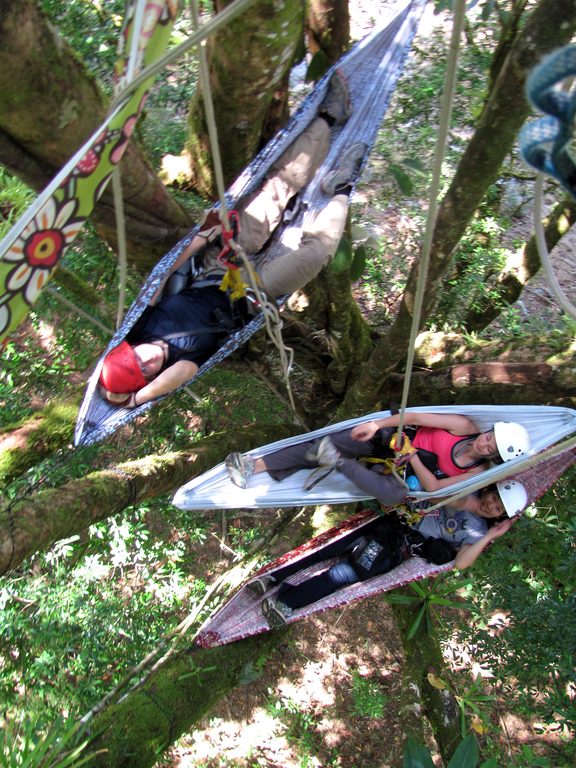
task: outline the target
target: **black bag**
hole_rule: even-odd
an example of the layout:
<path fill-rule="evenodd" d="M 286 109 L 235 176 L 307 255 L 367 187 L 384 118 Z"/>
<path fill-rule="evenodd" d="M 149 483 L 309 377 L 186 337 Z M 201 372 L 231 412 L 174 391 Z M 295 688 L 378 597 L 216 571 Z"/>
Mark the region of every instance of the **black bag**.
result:
<path fill-rule="evenodd" d="M 441 565 L 450 562 L 456 557 L 457 551 L 452 544 L 441 538 L 431 537 L 424 537 L 418 530 L 410 530 L 408 537 L 408 541 L 411 555 L 422 557 L 431 563 Z"/>
<path fill-rule="evenodd" d="M 394 518 L 384 518 L 380 524 L 367 536 L 362 538 L 356 545 L 348 558 L 349 562 L 358 577 L 362 581 L 387 572 L 398 566 L 411 555 L 407 540 L 408 527 Z"/>

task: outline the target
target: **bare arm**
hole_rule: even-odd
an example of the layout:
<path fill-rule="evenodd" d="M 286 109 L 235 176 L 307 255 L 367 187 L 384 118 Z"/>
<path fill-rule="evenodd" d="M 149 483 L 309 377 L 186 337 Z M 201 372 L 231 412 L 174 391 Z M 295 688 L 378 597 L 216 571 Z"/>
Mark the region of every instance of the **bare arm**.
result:
<path fill-rule="evenodd" d="M 429 492 L 435 491 L 449 486 L 455 483 L 475 475 L 487 469 L 487 463 L 473 468 L 466 472 L 455 476 L 439 479 L 429 470 L 425 466 L 416 452 L 410 459 L 409 462 L 413 469 L 423 489 Z"/>
<path fill-rule="evenodd" d="M 473 544 L 467 545 L 463 545 L 458 552 L 455 561 L 455 568 L 462 569 L 472 566 L 488 544 L 506 533 L 514 523 L 517 518 L 505 520 L 492 526 L 484 536 L 478 541 Z"/>
<path fill-rule="evenodd" d="M 155 378 L 135 393 L 133 402 L 129 402 L 131 406 L 141 405 L 149 401 L 171 392 L 193 377 L 198 370 L 198 365 L 192 361 L 184 360 L 179 360 L 164 370 Z"/>
<path fill-rule="evenodd" d="M 421 426 L 437 428 L 446 430 L 456 435 L 468 435 L 477 433 L 479 430 L 476 424 L 469 418 L 458 414 L 422 413 L 405 412 L 403 424 L 413 426 Z M 395 414 L 388 417 L 368 421 L 353 428 L 351 434 L 354 439 L 361 441 L 369 440 L 379 429 L 398 426 L 400 422 L 400 414 Z"/>

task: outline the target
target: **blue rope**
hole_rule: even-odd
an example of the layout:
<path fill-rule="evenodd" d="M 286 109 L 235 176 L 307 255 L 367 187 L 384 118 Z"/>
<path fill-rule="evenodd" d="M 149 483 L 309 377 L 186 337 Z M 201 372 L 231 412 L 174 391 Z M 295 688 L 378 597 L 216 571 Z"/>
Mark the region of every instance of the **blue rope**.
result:
<path fill-rule="evenodd" d="M 563 81 L 576 75 L 576 45 L 571 45 L 560 49 L 547 57 L 531 73 L 526 84 L 527 97 L 531 104 L 546 116 L 525 124 L 519 135 L 520 152 L 525 162 L 540 172 L 555 178 L 572 198 L 576 200 L 576 162 L 570 145 L 573 139 L 574 119 L 576 112 L 576 93 L 571 94 L 561 89 Z"/>

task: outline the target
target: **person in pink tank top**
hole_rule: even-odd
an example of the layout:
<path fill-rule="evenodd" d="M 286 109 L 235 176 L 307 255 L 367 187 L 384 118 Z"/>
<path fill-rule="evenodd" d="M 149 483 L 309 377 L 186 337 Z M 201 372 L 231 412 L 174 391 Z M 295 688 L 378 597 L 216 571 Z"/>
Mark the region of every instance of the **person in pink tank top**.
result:
<path fill-rule="evenodd" d="M 380 419 L 370 420 L 348 429 L 332 432 L 318 441 L 303 441 L 258 458 L 236 452 L 230 453 L 225 462 L 232 482 L 242 488 L 246 488 L 252 476 L 261 472 L 268 472 L 273 479 L 280 481 L 300 469 L 320 467 L 331 467 L 342 473 L 366 494 L 375 498 L 385 505 L 401 504 L 408 494 L 406 486 L 393 475 L 381 473 L 382 464 L 372 460 L 394 456 L 389 444 L 394 439 L 399 423 L 399 414 Z M 446 487 L 459 480 L 487 469 L 491 460 L 509 460 L 526 452 L 531 444 L 528 432 L 521 424 L 499 421 L 489 431 L 481 432 L 472 420 L 463 415 L 407 411 L 404 416 L 403 425 L 408 433 L 413 451 L 407 459 L 422 488 L 428 492 Z"/>

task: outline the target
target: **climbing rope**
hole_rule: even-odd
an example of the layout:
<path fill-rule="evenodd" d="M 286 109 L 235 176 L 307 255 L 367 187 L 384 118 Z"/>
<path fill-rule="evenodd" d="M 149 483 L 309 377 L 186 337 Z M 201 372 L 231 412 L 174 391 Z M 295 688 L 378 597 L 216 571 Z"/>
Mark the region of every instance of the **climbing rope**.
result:
<path fill-rule="evenodd" d="M 118 300 L 116 324 L 117 330 L 121 325 L 123 320 L 126 295 L 127 271 L 127 261 L 126 232 L 120 170 L 117 166 L 112 175 L 112 184 L 117 236 L 118 266 L 119 270 L 118 287 Z"/>
<path fill-rule="evenodd" d="M 419 332 L 422 309 L 437 214 L 442 165 L 445 155 L 455 90 L 461 36 L 464 24 L 466 0 L 457 0 L 454 11 L 454 17 L 444 84 L 439 126 L 434 156 L 432 179 L 429 195 L 429 203 L 415 297 L 402 397 L 399 409 L 400 419 L 397 434 L 397 444 L 402 445 L 402 434 L 405 410 L 407 405 L 415 354 L 416 338 Z"/>
<path fill-rule="evenodd" d="M 576 45 L 570 45 L 560 49 L 544 59 L 531 73 L 527 80 L 526 87 L 527 99 L 545 116 L 527 123 L 520 132 L 519 139 L 520 153 L 525 162 L 537 170 L 534 192 L 534 231 L 537 249 L 550 289 L 563 310 L 576 319 L 576 308 L 563 291 L 556 277 L 546 242 L 543 224 L 544 214 L 543 196 L 544 174 L 554 177 L 572 198 L 576 200 L 576 165 L 571 147 L 576 111 L 576 93 L 573 88 L 576 71 Z"/>
<path fill-rule="evenodd" d="M 543 223 L 544 214 L 543 209 L 543 197 L 544 175 L 540 172 L 536 178 L 534 190 L 534 231 L 537 249 L 546 277 L 549 286 L 554 296 L 563 310 L 572 317 L 576 319 L 576 307 L 568 298 L 560 285 L 551 262 L 551 260 L 546 241 Z"/>
<path fill-rule="evenodd" d="M 267 334 L 278 351 L 284 379 L 292 410 L 296 413 L 295 405 L 289 377 L 292 369 L 294 354 L 293 350 L 284 344 L 282 336 L 283 323 L 276 302 L 271 302 L 259 286 L 259 279 L 245 252 L 230 234 L 231 230 L 230 218 L 226 202 L 226 195 L 217 127 L 209 78 L 209 72 L 206 54 L 206 38 L 198 44 L 199 78 L 204 100 L 205 113 L 211 149 L 217 193 L 220 205 L 219 210 L 225 241 L 240 261 L 247 276 L 250 287 L 254 294 L 263 317 Z M 189 0 L 195 33 L 199 30 L 200 20 L 196 0 Z"/>

